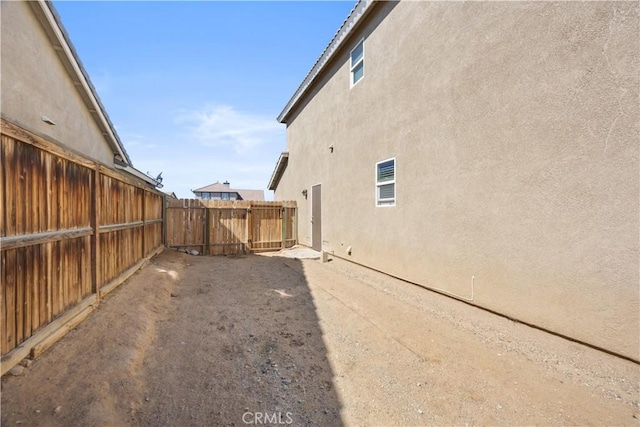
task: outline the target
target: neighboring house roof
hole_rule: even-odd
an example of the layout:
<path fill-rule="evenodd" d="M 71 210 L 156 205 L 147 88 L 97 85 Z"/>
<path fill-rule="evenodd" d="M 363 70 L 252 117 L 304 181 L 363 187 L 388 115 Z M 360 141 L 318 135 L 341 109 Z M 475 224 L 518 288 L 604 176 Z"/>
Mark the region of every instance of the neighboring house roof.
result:
<path fill-rule="evenodd" d="M 234 189 L 230 188 L 229 184 L 221 183 L 217 182 L 215 183 L 198 189 L 192 190 L 194 193 L 205 192 L 234 192 L 238 193 L 243 200 L 255 200 L 260 201 L 264 200 L 264 190 L 254 190 Z"/>
<path fill-rule="evenodd" d="M 362 22 L 364 18 L 373 8 L 377 2 L 374 0 L 358 0 L 358 1 L 332 39 L 329 44 L 324 50 L 284 108 L 277 118 L 278 122 L 282 123 L 286 123 L 289 115 L 292 110 L 307 92 L 309 88 L 324 68 L 341 48 L 343 44 Z"/>
<path fill-rule="evenodd" d="M 113 125 L 79 57 L 69 37 L 53 4 L 49 1 L 39 0 L 28 2 L 51 42 L 53 48 L 62 62 L 85 104 L 110 147 L 114 150 L 114 163 L 117 168 L 125 171 L 155 186 L 161 186 L 159 182 L 134 168 L 132 162 Z"/>
<path fill-rule="evenodd" d="M 264 201 L 264 191 L 262 190 L 234 190 L 237 191 L 240 196 L 243 200 Z"/>

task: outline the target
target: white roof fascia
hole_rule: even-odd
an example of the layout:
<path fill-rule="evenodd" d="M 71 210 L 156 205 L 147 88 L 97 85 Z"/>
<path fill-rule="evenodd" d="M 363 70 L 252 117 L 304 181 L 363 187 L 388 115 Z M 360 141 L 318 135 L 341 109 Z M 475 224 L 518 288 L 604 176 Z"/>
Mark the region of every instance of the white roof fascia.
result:
<path fill-rule="evenodd" d="M 273 172 L 270 180 L 268 184 L 268 190 L 272 190 L 275 191 L 284 172 L 288 163 L 288 159 L 289 155 L 288 151 L 283 151 L 280 155 L 275 168 Z"/>
<path fill-rule="evenodd" d="M 59 56 L 64 60 L 66 60 L 75 74 L 79 84 L 75 84 L 78 90 L 83 90 L 89 101 L 88 107 L 102 131 L 105 138 L 115 151 L 114 154 L 119 154 L 128 164 L 132 163 L 109 118 L 85 70 L 80 61 L 70 40 L 52 3 L 46 0 L 39 0 L 30 3 L 33 7 L 37 4 L 42 12 L 59 45 L 54 45 L 54 49 L 59 52 Z"/>
<path fill-rule="evenodd" d="M 352 33 L 362 21 L 377 0 L 359 0 L 332 39 L 319 58 L 307 74 L 302 82 L 277 118 L 278 122 L 282 123 L 286 123 L 287 117 L 293 108 L 307 91 L 316 78 L 330 60 L 342 46 L 345 41 Z"/>

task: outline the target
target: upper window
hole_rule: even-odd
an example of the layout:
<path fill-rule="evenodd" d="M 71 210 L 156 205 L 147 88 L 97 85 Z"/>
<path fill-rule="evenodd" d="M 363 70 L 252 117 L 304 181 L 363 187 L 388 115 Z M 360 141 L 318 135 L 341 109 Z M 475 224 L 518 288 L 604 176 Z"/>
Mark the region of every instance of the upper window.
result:
<path fill-rule="evenodd" d="M 395 158 L 376 163 L 376 206 L 394 206 L 395 204 L 396 183 L 395 170 Z"/>
<path fill-rule="evenodd" d="M 350 57 L 350 62 L 351 86 L 352 86 L 359 82 L 364 76 L 364 39 L 362 39 L 354 48 L 351 52 Z"/>

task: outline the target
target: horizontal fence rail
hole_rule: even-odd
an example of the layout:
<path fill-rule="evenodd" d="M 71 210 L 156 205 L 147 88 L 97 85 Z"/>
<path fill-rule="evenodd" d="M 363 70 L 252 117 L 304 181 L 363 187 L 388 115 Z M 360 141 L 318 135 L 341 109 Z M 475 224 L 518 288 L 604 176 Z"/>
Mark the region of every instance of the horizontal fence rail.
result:
<path fill-rule="evenodd" d="M 126 276 L 130 271 L 162 248 L 164 195 L 141 182 L 85 158 L 2 119 L 0 155 L 0 244 L 2 264 L 0 302 L 0 348 L 3 375 L 10 364 L 6 363 L 41 331 L 49 331 L 57 319 L 65 318 L 80 307 L 85 308 Z"/>
<path fill-rule="evenodd" d="M 278 250 L 294 246 L 297 242 L 296 216 L 298 211 L 294 202 L 218 201 L 194 199 L 182 199 L 180 200 L 167 200 L 166 213 L 166 243 L 168 247 L 195 250 L 207 255 L 228 255 L 252 252 Z"/>

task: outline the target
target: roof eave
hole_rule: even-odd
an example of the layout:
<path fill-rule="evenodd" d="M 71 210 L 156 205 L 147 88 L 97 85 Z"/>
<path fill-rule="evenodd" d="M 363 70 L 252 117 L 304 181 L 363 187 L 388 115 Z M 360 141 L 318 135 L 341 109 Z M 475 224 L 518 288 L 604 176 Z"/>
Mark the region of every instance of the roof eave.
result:
<path fill-rule="evenodd" d="M 268 185 L 269 190 L 275 191 L 287 166 L 288 162 L 289 152 L 285 151 L 281 153 L 275 168 Z"/>

